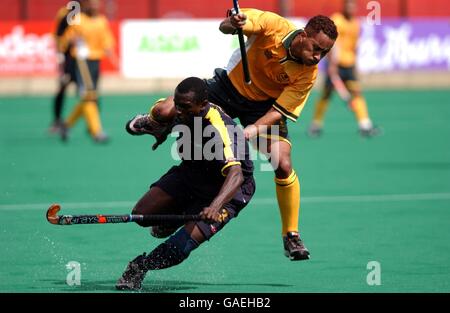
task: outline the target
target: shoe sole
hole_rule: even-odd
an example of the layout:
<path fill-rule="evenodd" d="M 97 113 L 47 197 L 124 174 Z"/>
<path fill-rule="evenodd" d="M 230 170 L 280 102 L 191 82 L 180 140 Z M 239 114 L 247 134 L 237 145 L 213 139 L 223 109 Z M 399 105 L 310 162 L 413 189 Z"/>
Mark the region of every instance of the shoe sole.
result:
<path fill-rule="evenodd" d="M 124 290 L 135 291 L 139 291 L 143 288 L 133 288 L 128 285 L 115 285 L 115 288 L 118 290 Z"/>
<path fill-rule="evenodd" d="M 305 255 L 298 254 L 296 255 L 292 255 L 287 251 L 285 251 L 284 255 L 290 259 L 292 261 L 297 261 L 306 260 L 310 259 L 310 255 L 309 254 Z"/>

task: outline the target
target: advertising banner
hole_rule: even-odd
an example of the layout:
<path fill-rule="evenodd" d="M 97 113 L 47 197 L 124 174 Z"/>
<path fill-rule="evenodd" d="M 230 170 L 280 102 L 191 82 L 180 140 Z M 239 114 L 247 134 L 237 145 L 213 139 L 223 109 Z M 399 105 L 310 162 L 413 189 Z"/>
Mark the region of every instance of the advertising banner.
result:
<path fill-rule="evenodd" d="M 229 58 L 238 45 L 236 36 L 224 35 L 218 29 L 220 19 L 215 20 L 162 20 L 150 21 L 128 20 L 122 23 L 121 27 L 122 53 L 122 73 L 127 77 L 143 78 L 160 77 L 182 77 L 193 76 L 208 77 L 212 76 L 214 68 L 226 66 Z M 446 20 L 416 20 L 382 19 L 380 25 L 371 25 L 362 20 L 362 27 L 358 50 L 358 67 L 361 73 L 379 72 L 435 70 L 448 71 L 450 67 L 450 23 Z M 300 27 L 305 25 L 305 19 L 294 19 L 293 22 Z"/>
<path fill-rule="evenodd" d="M 22 24 L 11 22 L 0 23 L 0 75 L 19 75 L 23 74 L 25 75 L 34 74 L 38 75 L 52 73 L 56 72 L 56 56 L 54 42 L 51 32 L 53 26 L 53 22 L 29 22 Z"/>
<path fill-rule="evenodd" d="M 362 73 L 373 72 L 389 72 L 403 70 L 439 70 L 446 71 L 450 70 L 450 20 L 397 20 L 381 19 L 381 25 L 370 25 L 366 23 L 363 24 L 358 53 L 359 57 L 358 67 Z"/>
<path fill-rule="evenodd" d="M 55 26 L 53 21 L 48 21 L 36 22 L 31 21 L 27 22 L 4 22 L 0 24 L 0 76 L 16 75 L 20 76 L 25 75 L 54 75 L 57 71 L 57 58 L 53 34 L 53 30 Z M 117 42 L 117 46 L 120 46 L 119 34 L 119 23 L 115 22 L 110 24 L 114 36 Z M 102 64 L 102 70 L 111 72 L 118 71 L 118 68 L 114 67 L 106 58 Z"/>
<path fill-rule="evenodd" d="M 210 21 L 176 20 L 144 21 L 130 21 L 122 22 L 121 30 L 122 46 L 121 50 L 122 58 L 122 72 L 125 77 L 143 78 L 148 77 L 162 77 L 162 78 L 195 76 L 206 77 L 211 75 L 215 67 L 225 66 L 229 56 L 238 43 L 233 41 L 233 36 L 224 36 L 218 29 L 219 20 Z"/>

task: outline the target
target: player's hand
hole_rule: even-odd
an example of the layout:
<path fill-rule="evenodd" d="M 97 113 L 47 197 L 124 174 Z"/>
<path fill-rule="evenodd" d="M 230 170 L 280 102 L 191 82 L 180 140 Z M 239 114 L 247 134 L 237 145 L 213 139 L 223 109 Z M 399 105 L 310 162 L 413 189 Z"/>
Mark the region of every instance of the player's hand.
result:
<path fill-rule="evenodd" d="M 152 135 L 156 138 L 156 143 L 152 146 L 152 150 L 156 150 L 156 148 L 166 140 L 171 131 L 171 126 L 167 123 L 161 123 L 156 121 L 148 114 L 143 114 L 135 116 L 135 117 L 126 123 L 126 131 L 130 134 L 136 136 L 147 134 Z"/>
<path fill-rule="evenodd" d="M 244 28 L 242 27 L 246 24 L 247 16 L 243 13 L 238 13 L 240 14 L 235 14 L 230 16 L 230 22 L 233 27 L 238 28 Z"/>
<path fill-rule="evenodd" d="M 210 206 L 209 207 L 205 207 L 200 214 L 201 215 L 202 219 L 209 223 L 219 222 L 223 222 L 228 215 L 228 213 L 225 209 L 221 208 L 217 208 Z"/>
<path fill-rule="evenodd" d="M 258 129 L 256 125 L 251 124 L 246 127 L 243 132 L 244 132 L 244 136 L 246 140 L 249 140 L 257 136 L 258 134 Z"/>

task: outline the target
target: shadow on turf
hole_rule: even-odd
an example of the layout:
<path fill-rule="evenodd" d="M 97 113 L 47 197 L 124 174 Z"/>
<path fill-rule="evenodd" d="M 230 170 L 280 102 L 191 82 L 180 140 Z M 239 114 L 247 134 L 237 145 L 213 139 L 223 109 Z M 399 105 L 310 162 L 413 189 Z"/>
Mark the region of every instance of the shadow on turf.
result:
<path fill-rule="evenodd" d="M 241 283 L 219 283 L 197 282 L 192 282 L 172 280 L 165 281 L 156 281 L 144 282 L 141 292 L 157 292 L 161 293 L 166 292 L 195 290 L 200 286 L 253 286 L 276 287 L 292 287 L 292 285 L 272 283 L 263 284 Z M 118 291 L 114 288 L 116 282 L 107 280 L 103 281 L 92 281 L 82 282 L 80 286 L 68 286 L 65 281 L 47 280 L 49 282 L 60 287 L 64 287 L 59 291 L 88 292 L 93 292 L 97 291 L 108 292 Z"/>

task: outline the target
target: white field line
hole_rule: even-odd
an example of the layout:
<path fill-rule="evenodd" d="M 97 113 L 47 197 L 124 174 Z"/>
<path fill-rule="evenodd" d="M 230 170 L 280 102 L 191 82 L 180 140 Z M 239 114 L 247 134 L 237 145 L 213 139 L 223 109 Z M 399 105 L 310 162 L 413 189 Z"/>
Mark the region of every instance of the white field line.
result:
<path fill-rule="evenodd" d="M 348 195 L 338 196 L 321 196 L 301 197 L 301 203 L 333 203 L 376 202 L 397 202 L 420 201 L 445 200 L 450 200 L 450 193 L 426 193 L 422 194 L 392 194 L 370 195 L 358 195 L 352 196 Z M 60 203 L 63 209 L 89 209 L 96 210 L 117 208 L 121 208 L 128 211 L 133 207 L 136 202 L 134 201 L 114 201 L 110 202 L 84 202 Z M 51 203 L 39 203 L 29 204 L 0 204 L 0 210 L 35 210 L 39 209 L 44 210 L 48 208 Z M 276 197 L 272 198 L 256 198 L 251 201 L 251 204 L 276 204 Z"/>

